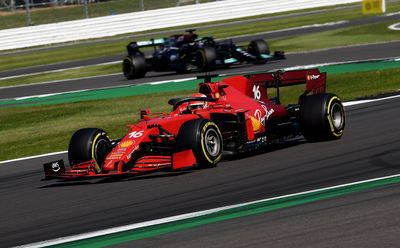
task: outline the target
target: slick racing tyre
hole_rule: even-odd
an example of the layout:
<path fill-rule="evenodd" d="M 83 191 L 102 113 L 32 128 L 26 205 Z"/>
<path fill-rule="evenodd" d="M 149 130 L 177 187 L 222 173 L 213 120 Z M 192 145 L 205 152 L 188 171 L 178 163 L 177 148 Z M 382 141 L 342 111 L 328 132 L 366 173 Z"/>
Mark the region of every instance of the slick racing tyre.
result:
<path fill-rule="evenodd" d="M 71 167 L 77 164 L 88 161 L 95 160 L 99 166 L 99 168 L 95 168 L 100 172 L 101 172 L 100 168 L 104 161 L 106 157 L 112 150 L 111 143 L 105 131 L 101 129 L 95 128 L 85 128 L 79 130 L 75 132 L 71 138 L 69 145 L 68 152 L 68 156 L 70 163 Z"/>
<path fill-rule="evenodd" d="M 215 61 L 217 56 L 216 51 L 214 47 L 204 47 L 196 51 L 197 63 L 199 70 L 204 71 L 211 70 L 213 65 L 215 64 Z"/>
<path fill-rule="evenodd" d="M 318 94 L 314 95 L 308 96 L 302 100 L 300 107 L 300 123 L 303 135 L 308 141 L 318 141 L 338 139 L 343 135 L 345 124 L 345 112 L 341 100 L 335 94 Z"/>
<path fill-rule="evenodd" d="M 261 39 L 259 39 L 251 41 L 248 47 L 248 52 L 256 57 L 261 59 L 261 55 L 264 54 L 269 55 L 270 53 L 269 45 L 265 41 Z"/>
<path fill-rule="evenodd" d="M 192 149 L 197 162 L 201 167 L 208 167 L 215 166 L 220 160 L 222 156 L 223 144 L 222 136 L 218 127 L 215 123 L 210 120 L 206 119 L 193 119 L 195 120 L 190 120 L 184 123 L 181 127 L 178 134 L 177 141 L 179 150 L 183 150 Z"/>
<path fill-rule="evenodd" d="M 127 56 L 124 58 L 122 66 L 124 76 L 128 79 L 132 79 L 141 78 L 145 76 L 146 72 L 146 61 L 143 55 L 138 54 L 134 54 L 136 55 Z"/>

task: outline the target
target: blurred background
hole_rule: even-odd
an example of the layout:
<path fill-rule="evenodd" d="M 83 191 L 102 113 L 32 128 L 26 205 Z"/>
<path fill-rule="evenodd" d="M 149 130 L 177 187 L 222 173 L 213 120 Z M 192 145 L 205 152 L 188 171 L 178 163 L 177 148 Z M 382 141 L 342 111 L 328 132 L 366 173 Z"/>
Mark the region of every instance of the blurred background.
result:
<path fill-rule="evenodd" d="M 0 28 L 3 29 L 19 27 L 30 25 L 36 25 L 57 22 L 75 20 L 79 19 L 111 15 L 162 8 L 179 6 L 217 1 L 218 0 L 120 0 L 116 1 L 108 0 L 0 0 Z"/>

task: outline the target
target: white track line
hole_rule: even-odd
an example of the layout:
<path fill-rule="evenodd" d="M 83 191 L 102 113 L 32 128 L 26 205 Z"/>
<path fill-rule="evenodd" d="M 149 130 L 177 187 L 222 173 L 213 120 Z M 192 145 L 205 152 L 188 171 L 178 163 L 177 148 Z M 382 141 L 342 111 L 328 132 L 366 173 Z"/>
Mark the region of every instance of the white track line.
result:
<path fill-rule="evenodd" d="M 236 208 L 263 202 L 271 201 L 279 199 L 302 195 L 306 194 L 313 193 L 350 186 L 353 186 L 365 183 L 388 179 L 400 176 L 400 174 L 397 174 L 388 176 L 359 181 L 351 183 L 344 184 L 323 188 L 291 194 L 275 197 L 254 201 L 239 204 L 231 205 L 226 206 L 202 211 L 195 212 L 164 218 L 138 223 L 96 231 L 65 237 L 44 241 L 29 244 L 17 247 L 21 248 L 25 248 L 29 247 L 32 248 L 49 246 L 54 245 L 81 240 L 122 232 L 130 230 L 162 224 L 180 220 L 188 219 L 206 215 L 222 211 Z"/>
<path fill-rule="evenodd" d="M 70 70 L 79 69 L 93 66 L 99 66 L 103 65 L 116 64 L 122 62 L 120 61 L 114 61 L 112 62 L 108 62 L 96 64 L 84 66 L 69 67 L 67 68 L 53 70 L 37 72 L 13 76 L 5 77 L 0 78 L 0 80 L 10 79 L 22 77 L 36 75 L 55 72 L 60 72 Z"/>
<path fill-rule="evenodd" d="M 308 69 L 317 67 L 321 67 L 333 65 L 338 65 L 362 63 L 375 62 L 397 61 L 400 61 L 400 57 L 392 57 L 388 58 L 380 58 L 374 59 L 360 60 L 356 60 L 339 62 L 335 62 L 323 63 L 307 65 L 302 66 L 302 65 L 285 68 L 282 70 L 291 70 Z"/>
<path fill-rule="evenodd" d="M 41 157 L 45 157 L 49 156 L 63 154 L 68 152 L 66 151 L 59 151 L 61 152 L 56 152 L 45 154 L 40 155 L 32 156 L 21 158 L 13 159 L 4 161 L 0 161 L 0 164 L 4 164 L 9 163 L 20 161 L 31 159 L 39 158 Z"/>
<path fill-rule="evenodd" d="M 346 20 L 343 20 L 335 22 L 330 22 L 317 24 L 313 24 L 295 27 L 282 29 L 278 30 L 255 33 L 251 35 L 261 35 L 270 34 L 288 31 L 298 30 L 310 28 L 320 27 L 333 26 L 347 23 L 350 21 Z M 236 36 L 226 39 L 232 39 L 246 37 L 250 35 L 239 35 L 241 36 Z"/>
<path fill-rule="evenodd" d="M 399 98 L 400 96 L 400 95 L 393 95 L 395 96 L 391 96 L 382 98 L 375 99 L 361 100 L 352 101 L 343 103 L 344 106 L 349 106 L 363 104 L 373 102 L 381 101 L 395 98 Z M 399 92 L 400 90 L 400 89 L 398 90 Z"/>
<path fill-rule="evenodd" d="M 1 100 L 22 100 L 32 98 L 39 98 L 66 94 L 84 92 L 96 90 L 101 90 L 117 88 L 128 87 L 132 86 L 149 85 L 153 85 L 169 83 L 178 82 L 189 80 L 193 80 L 197 78 L 193 77 L 189 77 L 191 78 L 176 79 L 172 81 L 170 80 L 159 81 L 146 83 L 138 84 L 136 85 L 132 84 L 113 86 L 96 88 L 86 89 L 81 90 L 69 91 L 53 93 L 44 94 L 27 96 L 14 98 L 4 99 L 0 99 Z M 66 81 L 79 80 L 77 79 L 67 79 L 69 80 L 64 80 L 58 81 L 39 83 L 41 84 L 45 84 L 61 82 Z M 81 78 L 79 79 L 85 79 L 96 78 L 101 77 L 106 75 L 101 75 L 103 76 L 96 76 Z M 109 74 L 105 76 L 118 75 L 121 73 L 116 73 L 118 74 Z"/>

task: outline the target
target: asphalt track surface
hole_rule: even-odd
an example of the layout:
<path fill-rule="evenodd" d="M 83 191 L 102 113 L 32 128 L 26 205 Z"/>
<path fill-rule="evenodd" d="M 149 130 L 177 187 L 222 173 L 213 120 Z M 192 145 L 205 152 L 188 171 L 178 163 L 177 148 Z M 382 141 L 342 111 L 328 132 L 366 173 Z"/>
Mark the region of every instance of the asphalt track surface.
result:
<path fill-rule="evenodd" d="M 301 65 L 338 62 L 345 61 L 366 60 L 370 59 L 396 57 L 400 57 L 400 41 L 391 42 L 335 48 L 317 51 L 301 53 L 295 53 L 287 55 L 287 59 L 274 61 L 261 65 L 242 65 L 226 69 L 216 70 L 211 73 L 227 74 L 240 73 L 254 71 L 271 70 L 284 68 Z M 91 89 L 107 87 L 116 87 L 124 85 L 133 85 L 151 82 L 169 80 L 173 81 L 175 79 L 194 77 L 198 75 L 202 75 L 202 73 L 193 73 L 181 74 L 171 73 L 149 72 L 145 78 L 134 80 L 126 80 L 122 74 L 103 76 L 92 78 L 68 80 L 55 83 L 41 84 L 35 84 L 23 86 L 0 88 L 0 99 L 10 99 L 20 97 L 73 91 L 87 89 Z"/>
<path fill-rule="evenodd" d="M 229 161 L 223 161 L 215 168 L 178 172 L 165 172 L 138 177 L 68 182 L 60 181 L 40 181 L 43 176 L 41 164 L 55 158 L 66 157 L 60 155 L 8 163 L 0 165 L 0 218 L 0 244 L 4 247 L 18 245 L 117 226 L 161 218 L 186 213 L 283 195 L 400 173 L 400 114 L 400 97 L 388 100 L 346 107 L 347 119 L 345 134 L 341 140 L 318 143 L 307 143 L 302 140 L 280 147 L 271 147 L 259 153 Z M 398 239 L 399 225 L 400 191 L 398 185 L 393 185 L 266 213 L 212 224 L 136 241 L 120 247 L 208 247 L 263 247 L 267 244 L 277 247 L 391 247 Z"/>
<path fill-rule="evenodd" d="M 182 172 L 160 173 L 145 176 L 115 180 L 110 179 L 68 182 L 58 181 L 40 181 L 43 177 L 41 164 L 50 160 L 62 158 L 67 159 L 64 155 L 0 164 L 0 243 L 2 247 L 8 247 L 154 219 L 309 190 L 400 173 L 400 118 L 398 114 L 400 107 L 400 98 L 347 107 L 347 122 L 344 136 L 341 140 L 318 143 L 307 143 L 302 140 L 282 147 L 271 147 L 262 152 L 230 161 L 223 161 L 215 168 Z M 307 247 L 394 247 L 399 243 L 400 219 L 398 215 L 400 207 L 399 186 L 395 184 L 370 190 L 247 217 L 207 225 L 123 244 L 118 247 Z M 273 69 L 304 64 L 334 62 L 348 60 L 369 59 L 400 56 L 400 42 L 378 44 L 341 48 L 301 54 L 290 54 L 288 59 L 258 66 L 246 66 L 217 72 L 228 73 Z M 70 81 L 62 87 L 57 84 L 44 87 L 16 87 L 15 96 L 40 94 L 86 88 L 97 88 L 109 84 L 143 83 L 139 80 L 128 81 L 119 77 L 118 81 L 111 77 L 77 82 Z M 155 75 L 142 80 L 156 81 L 177 78 L 176 74 L 170 75 Z M 185 74 L 178 77 L 190 77 L 195 74 Z"/>

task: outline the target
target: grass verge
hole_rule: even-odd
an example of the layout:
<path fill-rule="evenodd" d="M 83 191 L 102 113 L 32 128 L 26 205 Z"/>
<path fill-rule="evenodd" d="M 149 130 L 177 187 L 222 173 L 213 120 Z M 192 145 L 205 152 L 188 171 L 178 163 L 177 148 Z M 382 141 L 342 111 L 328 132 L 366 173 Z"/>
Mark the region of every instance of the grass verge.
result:
<path fill-rule="evenodd" d="M 0 87 L 20 85 L 39 83 L 59 80 L 63 80 L 86 77 L 106 75 L 114 73 L 121 73 L 121 63 L 115 63 L 117 64 L 112 64 L 89 66 L 85 67 L 55 72 L 44 72 L 39 74 L 17 77 L 5 79 L 0 79 Z"/>
<path fill-rule="evenodd" d="M 295 52 L 300 52 L 326 48 L 363 44 L 392 41 L 400 39 L 400 32 L 398 31 L 388 29 L 388 26 L 394 23 L 393 21 L 385 21 L 387 22 L 382 22 L 354 27 L 339 29 L 335 30 L 303 35 L 299 36 L 273 40 L 270 42 L 272 47 L 278 47 L 286 51 Z"/>
<path fill-rule="evenodd" d="M 86 127 L 98 127 L 106 130 L 114 139 L 121 136 L 128 130 L 123 125 L 137 123 L 139 109 L 148 108 L 155 112 L 169 112 L 170 106 L 165 102 L 172 97 L 189 95 L 191 90 L 166 93 L 100 100 L 31 107 L 19 107 L 0 109 L 1 128 L 0 133 L 0 161 L 15 158 L 58 151 L 66 150 L 71 134 L 78 129 Z M 400 69 L 389 69 L 364 72 L 347 73 L 328 76 L 328 84 L 327 91 L 336 93 L 344 100 L 348 100 L 390 92 L 398 91 L 399 87 L 397 75 L 400 73 Z M 294 103 L 304 87 L 281 88 L 282 103 Z"/>
<path fill-rule="evenodd" d="M 127 40 L 107 41 L 89 44 L 85 44 L 42 51 L 31 52 L 21 55 L 5 55 L 0 57 L 0 71 L 60 62 L 65 61 L 76 60 L 116 54 L 121 53 L 125 53 L 125 48 Z M 199 30 L 199 35 L 212 35 L 217 38 L 221 38 L 251 34 L 259 32 L 263 32 L 319 23 L 333 22 L 343 20 L 351 20 L 363 18 L 359 8 L 351 8 L 353 9 L 340 10 L 303 16 L 286 18 L 279 20 L 264 21 L 245 24 L 241 24 L 216 28 L 212 28 Z M 396 12 L 400 10 L 400 2 L 387 4 L 387 13 Z M 156 36 L 143 37 L 143 39 L 156 38 L 161 38 Z M 285 12 L 288 13 L 300 13 L 311 9 L 294 12 Z M 126 34 L 127 37 L 134 34 Z M 280 47 L 276 46 L 277 49 L 283 49 Z M 188 28 L 186 27 L 175 27 L 178 28 Z M 206 23 L 207 25 L 216 23 Z M 275 16 L 276 15 L 265 15 L 267 16 Z M 320 10 L 325 8 L 316 8 Z M 230 20 L 225 23 L 232 22 Z M 279 13 L 282 15 L 286 13 Z"/>

